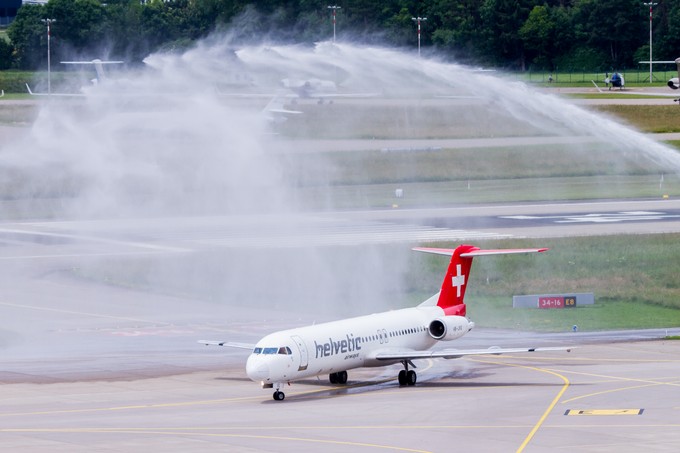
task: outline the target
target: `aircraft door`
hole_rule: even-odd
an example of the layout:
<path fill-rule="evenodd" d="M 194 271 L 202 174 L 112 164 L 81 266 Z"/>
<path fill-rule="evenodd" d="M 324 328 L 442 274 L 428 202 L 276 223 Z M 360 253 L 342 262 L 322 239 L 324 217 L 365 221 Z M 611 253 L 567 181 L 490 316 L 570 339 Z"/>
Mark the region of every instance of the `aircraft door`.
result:
<path fill-rule="evenodd" d="M 291 337 L 297 346 L 300 353 L 300 362 L 299 366 L 298 371 L 305 371 L 308 367 L 308 351 L 306 345 L 301 337 L 297 336 L 293 336 Z"/>

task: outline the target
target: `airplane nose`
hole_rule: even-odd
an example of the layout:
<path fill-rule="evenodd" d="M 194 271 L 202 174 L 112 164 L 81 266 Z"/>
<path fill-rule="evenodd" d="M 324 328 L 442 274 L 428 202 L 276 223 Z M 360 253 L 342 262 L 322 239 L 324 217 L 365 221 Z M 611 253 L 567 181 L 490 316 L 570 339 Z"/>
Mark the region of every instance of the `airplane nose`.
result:
<path fill-rule="evenodd" d="M 257 382 L 264 381 L 268 380 L 269 376 L 269 368 L 267 364 L 257 360 L 249 360 L 246 365 L 246 373 L 249 378 L 253 381 Z"/>

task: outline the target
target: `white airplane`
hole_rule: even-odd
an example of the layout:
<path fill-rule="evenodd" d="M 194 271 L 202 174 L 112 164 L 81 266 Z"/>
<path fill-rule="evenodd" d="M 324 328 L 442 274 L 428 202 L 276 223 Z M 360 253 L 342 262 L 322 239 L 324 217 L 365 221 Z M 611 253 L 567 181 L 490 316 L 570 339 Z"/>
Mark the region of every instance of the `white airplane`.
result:
<path fill-rule="evenodd" d="M 300 111 L 285 109 L 284 107 L 285 103 L 285 99 L 279 96 L 275 96 L 264 108 L 262 111 L 262 115 L 264 116 L 265 120 L 271 123 L 282 123 L 286 121 L 288 115 L 298 115 L 304 113 Z"/>
<path fill-rule="evenodd" d="M 328 373 L 331 384 L 346 384 L 348 377 L 347 370 L 363 367 L 377 367 L 401 363 L 405 368 L 398 373 L 399 386 L 415 386 L 417 378 L 413 360 L 436 358 L 454 359 L 469 355 L 477 355 L 564 350 L 570 350 L 566 347 L 526 348 L 496 348 L 467 350 L 451 349 L 429 350 L 441 341 L 450 341 L 461 337 L 474 328 L 474 323 L 467 319 L 464 297 L 473 258 L 491 255 L 545 252 L 544 248 L 530 249 L 482 250 L 472 245 L 461 245 L 455 249 L 415 248 L 416 251 L 452 256 L 440 292 L 413 308 L 402 309 L 276 332 L 266 336 L 254 345 L 224 341 L 199 340 L 200 344 L 248 349 L 252 351 L 246 362 L 246 374 L 253 381 L 260 382 L 263 388 L 274 388 L 273 399 L 281 401 L 285 396 L 281 389 L 285 383 Z"/>
<path fill-rule="evenodd" d="M 123 64 L 125 61 L 104 61 L 99 59 L 95 59 L 90 61 L 61 61 L 62 64 L 77 65 L 92 65 L 94 66 L 97 77 L 91 80 L 92 85 L 96 86 L 100 83 L 104 82 L 108 79 L 104 70 L 104 65 L 113 64 Z M 84 96 L 84 93 L 41 93 L 33 92 L 27 83 L 25 84 L 30 95 L 35 96 L 54 96 L 77 97 Z"/>
<path fill-rule="evenodd" d="M 324 99 L 343 98 L 364 98 L 375 97 L 379 95 L 378 93 L 339 93 L 337 84 L 333 81 L 313 78 L 307 79 L 299 79 L 285 78 L 281 80 L 281 85 L 285 88 L 293 92 L 297 97 L 305 99 L 316 99 L 321 103 Z"/>

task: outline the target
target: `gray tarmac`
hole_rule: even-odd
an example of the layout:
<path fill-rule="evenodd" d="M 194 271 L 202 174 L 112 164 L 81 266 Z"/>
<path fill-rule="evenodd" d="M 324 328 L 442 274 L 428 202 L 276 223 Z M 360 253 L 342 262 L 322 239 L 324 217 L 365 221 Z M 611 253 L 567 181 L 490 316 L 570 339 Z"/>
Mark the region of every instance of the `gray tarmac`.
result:
<path fill-rule="evenodd" d="M 419 361 L 419 384 L 412 388 L 399 388 L 395 379 L 397 368 L 366 369 L 350 372 L 350 380 L 345 387 L 331 386 L 324 380 L 295 383 L 286 389 L 286 401 L 275 402 L 268 391 L 245 379 L 241 358 L 225 357 L 222 353 L 195 352 L 208 355 L 221 364 L 219 369 L 129 380 L 107 379 L 47 384 L 19 383 L 1 385 L 0 437 L 3 447 L 9 451 L 166 451 L 195 451 L 218 450 L 251 452 L 384 451 L 435 452 L 463 451 L 515 451 L 538 452 L 567 450 L 602 452 L 675 451 L 680 443 L 680 424 L 677 420 L 680 409 L 680 341 L 643 341 L 582 346 L 569 352 L 446 361 Z"/>
<path fill-rule="evenodd" d="M 187 257 L 220 248 L 234 254 L 271 235 L 270 229 L 253 229 L 262 219 L 246 217 L 240 219 L 206 218 L 1 223 L 0 228 L 0 310 L 0 346 L 3 355 L 0 365 L 0 444 L 12 451 L 143 451 L 154 448 L 166 451 L 201 451 L 210 450 L 283 452 L 376 450 L 446 452 L 453 448 L 474 451 L 552 451 L 567 448 L 583 451 L 668 451 L 680 445 L 679 423 L 680 343 L 658 339 L 680 333 L 680 329 L 621 332 L 545 334 L 478 329 L 455 343 L 459 347 L 578 345 L 570 352 L 418 362 L 419 384 L 413 388 L 398 388 L 395 367 L 351 371 L 348 387 L 329 386 L 324 378 L 291 384 L 282 403 L 244 376 L 244 351 L 201 347 L 195 341 L 204 338 L 254 342 L 269 331 L 316 322 L 315 314 L 229 304 L 131 287 L 88 277 L 77 269 L 124 257 L 130 264 L 150 258 Z M 395 225 L 393 242 L 411 243 L 411 228 L 434 218 L 487 218 L 496 234 L 526 234 L 526 229 L 510 225 L 504 214 L 561 215 L 609 214 L 640 209 L 677 209 L 676 201 L 577 203 L 392 211 L 355 211 L 313 218 L 324 224 L 323 244 L 342 244 L 360 235 L 367 243 L 384 241 L 386 224 Z M 583 226 L 616 229 L 636 222 L 622 221 Z M 295 247 L 300 239 L 291 234 L 287 244 L 277 239 L 280 248 Z M 676 223 L 651 219 L 646 224 L 677 228 Z M 549 222 L 531 228 L 558 229 L 563 226 Z M 298 234 L 312 241 L 308 230 Z"/>

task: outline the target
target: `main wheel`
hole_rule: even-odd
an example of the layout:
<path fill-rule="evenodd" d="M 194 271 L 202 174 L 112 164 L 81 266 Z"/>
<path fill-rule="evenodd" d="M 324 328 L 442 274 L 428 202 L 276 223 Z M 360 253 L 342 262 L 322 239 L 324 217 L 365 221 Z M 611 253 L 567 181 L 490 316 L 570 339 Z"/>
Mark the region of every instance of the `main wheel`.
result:
<path fill-rule="evenodd" d="M 337 384 L 338 382 L 338 373 L 330 373 L 329 376 L 329 380 L 331 384 Z"/>
<path fill-rule="evenodd" d="M 409 370 L 406 374 L 406 381 L 407 385 L 412 386 L 416 384 L 417 379 L 417 375 L 415 371 L 411 370 Z"/>
<path fill-rule="evenodd" d="M 403 386 L 407 385 L 407 374 L 405 370 L 401 370 L 398 375 L 398 381 L 400 386 Z"/>
<path fill-rule="evenodd" d="M 348 379 L 348 376 L 347 371 L 342 371 L 337 373 L 336 372 L 337 378 L 337 383 L 342 384 L 346 384 Z"/>
<path fill-rule="evenodd" d="M 279 401 L 280 401 L 284 400 L 285 396 L 285 394 L 284 393 L 280 391 L 277 391 L 273 393 L 273 399 Z"/>

